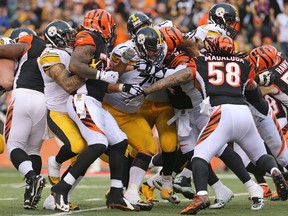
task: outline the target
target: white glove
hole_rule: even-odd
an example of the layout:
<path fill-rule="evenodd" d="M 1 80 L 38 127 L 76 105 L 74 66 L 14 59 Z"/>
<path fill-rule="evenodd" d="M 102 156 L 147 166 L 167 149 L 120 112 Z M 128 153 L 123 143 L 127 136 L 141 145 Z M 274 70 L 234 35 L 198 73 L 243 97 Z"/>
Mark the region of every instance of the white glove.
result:
<path fill-rule="evenodd" d="M 97 79 L 110 83 L 115 83 L 117 82 L 119 77 L 119 73 L 114 71 L 97 71 L 96 78 Z"/>
<path fill-rule="evenodd" d="M 143 90 L 141 86 L 134 84 L 121 84 L 120 83 L 119 88 L 120 91 L 128 93 L 134 96 L 137 96 L 143 93 Z"/>
<path fill-rule="evenodd" d="M 265 87 L 272 85 L 274 81 L 275 77 L 274 73 L 269 71 L 266 71 L 258 75 L 258 79 L 256 76 L 255 81 L 261 86 L 267 86 Z"/>
<path fill-rule="evenodd" d="M 122 54 L 121 57 L 121 61 L 126 64 L 136 55 L 136 51 L 132 48 L 128 47 Z"/>
<path fill-rule="evenodd" d="M 194 42 L 197 40 L 195 38 L 196 30 L 192 30 L 194 31 L 188 32 L 183 34 L 184 37 L 193 41 Z"/>

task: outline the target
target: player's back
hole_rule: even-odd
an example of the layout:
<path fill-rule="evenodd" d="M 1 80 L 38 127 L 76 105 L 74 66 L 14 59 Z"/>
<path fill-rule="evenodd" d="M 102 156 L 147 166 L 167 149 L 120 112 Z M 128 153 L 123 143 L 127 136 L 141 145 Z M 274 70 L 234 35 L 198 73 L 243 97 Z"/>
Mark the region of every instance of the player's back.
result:
<path fill-rule="evenodd" d="M 210 97 L 210 102 L 213 107 L 220 104 L 246 104 L 243 94 L 243 92 L 248 80 L 253 80 L 254 74 L 251 70 L 248 61 L 242 58 L 234 56 L 216 56 L 210 55 L 208 56 L 200 56 L 196 59 L 192 60 L 192 62 L 195 61 L 196 69 L 196 78 L 201 85 L 202 90 L 205 95 Z"/>

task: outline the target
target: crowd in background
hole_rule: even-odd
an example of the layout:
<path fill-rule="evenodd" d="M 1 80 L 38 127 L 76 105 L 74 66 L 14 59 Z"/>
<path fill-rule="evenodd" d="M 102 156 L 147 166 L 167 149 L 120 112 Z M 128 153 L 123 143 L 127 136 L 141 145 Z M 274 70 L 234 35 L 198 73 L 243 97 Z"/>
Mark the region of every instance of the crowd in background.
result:
<path fill-rule="evenodd" d="M 183 32 L 187 32 L 191 31 L 200 25 L 206 24 L 210 7 L 215 3 L 226 2 L 230 3 L 235 6 L 238 11 L 241 22 L 241 30 L 236 39 L 236 47 L 238 51 L 249 52 L 252 48 L 260 46 L 264 44 L 271 44 L 288 54 L 288 19 L 288 0 L 204 0 L 106 0 L 8 0 L 0 0 L 0 35 L 8 36 L 11 29 L 22 26 L 32 28 L 40 35 L 47 24 L 56 19 L 68 21 L 73 27 L 77 27 L 83 20 L 84 15 L 88 10 L 101 8 L 105 9 L 114 15 L 116 21 L 118 38 L 115 44 L 121 43 L 130 38 L 127 32 L 126 22 L 129 16 L 137 11 L 141 11 L 149 15 L 154 22 L 156 24 L 168 19 L 173 21 L 176 27 Z"/>

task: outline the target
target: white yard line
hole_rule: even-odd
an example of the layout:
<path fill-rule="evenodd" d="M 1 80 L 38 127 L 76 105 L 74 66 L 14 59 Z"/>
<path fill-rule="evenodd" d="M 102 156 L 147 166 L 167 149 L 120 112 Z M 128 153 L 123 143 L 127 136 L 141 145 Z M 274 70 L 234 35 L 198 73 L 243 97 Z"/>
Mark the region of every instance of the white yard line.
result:
<path fill-rule="evenodd" d="M 87 212 L 101 210 L 107 209 L 107 207 L 105 206 L 102 207 L 92 208 L 82 210 L 67 212 L 60 212 L 53 214 L 49 214 L 49 216 L 63 216 L 67 215 L 76 214 L 83 212 Z M 248 193 L 238 193 L 234 194 L 234 197 L 241 196 L 248 196 Z M 34 215 L 25 214 L 22 214 L 18 215 L 14 215 L 17 216 L 36 216 Z M 181 199 L 181 202 L 191 202 L 191 200 L 185 199 Z M 94 199 L 88 199 L 84 201 L 89 201 L 100 200 L 96 198 Z M 213 199 L 216 197 L 212 196 L 208 196 L 212 199 Z M 159 201 L 162 202 L 169 202 L 167 201 Z M 97 214 L 96 212 L 95 214 Z"/>

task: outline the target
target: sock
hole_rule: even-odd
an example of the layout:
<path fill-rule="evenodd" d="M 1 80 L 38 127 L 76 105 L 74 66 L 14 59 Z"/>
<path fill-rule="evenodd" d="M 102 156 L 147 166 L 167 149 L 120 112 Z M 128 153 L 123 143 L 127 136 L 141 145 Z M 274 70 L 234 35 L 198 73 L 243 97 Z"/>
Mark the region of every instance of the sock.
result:
<path fill-rule="evenodd" d="M 38 175 L 40 175 L 42 167 L 42 161 L 41 156 L 37 155 L 29 155 L 30 159 L 31 159 L 32 165 L 34 172 Z"/>

